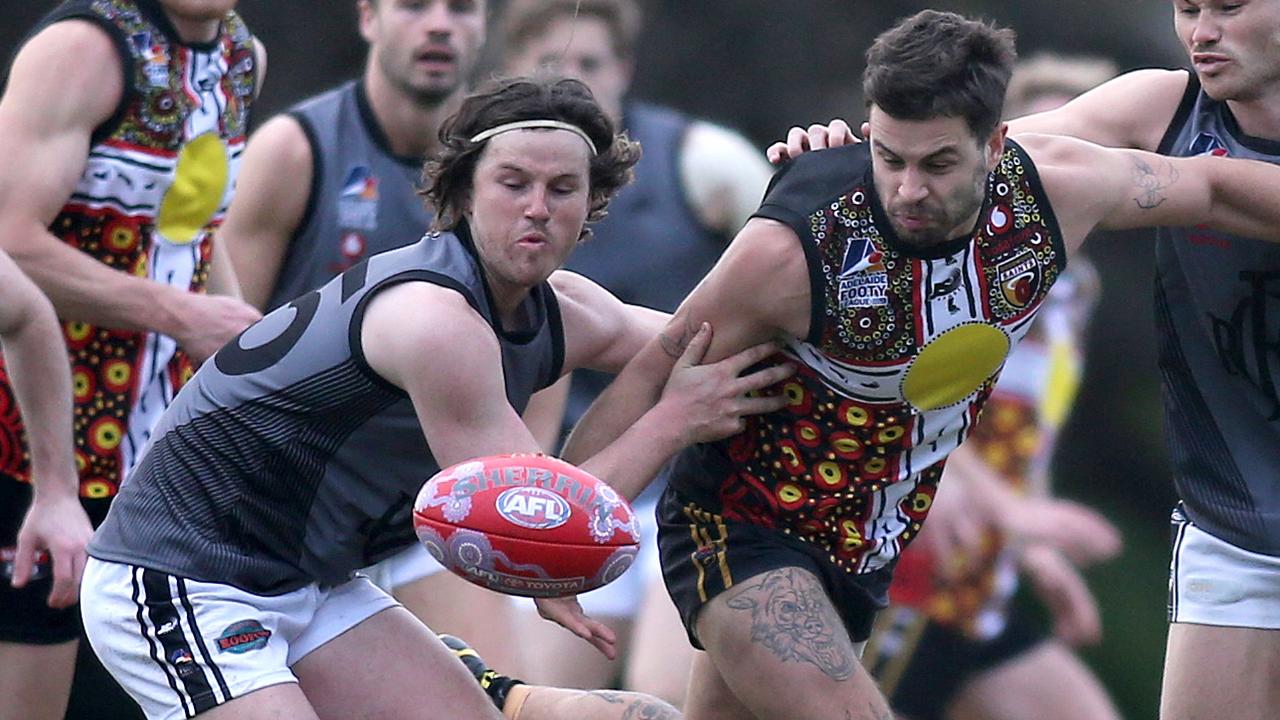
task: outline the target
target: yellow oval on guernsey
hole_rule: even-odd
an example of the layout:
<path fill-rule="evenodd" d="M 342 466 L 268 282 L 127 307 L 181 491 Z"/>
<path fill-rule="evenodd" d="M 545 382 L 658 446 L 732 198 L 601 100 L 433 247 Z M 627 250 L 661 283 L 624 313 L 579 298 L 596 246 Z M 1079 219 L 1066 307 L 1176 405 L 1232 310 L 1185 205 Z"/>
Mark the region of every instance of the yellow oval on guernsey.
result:
<path fill-rule="evenodd" d="M 179 153 L 174 181 L 165 194 L 157 215 L 156 230 L 169 242 L 177 244 L 190 244 L 212 219 L 220 206 L 226 190 L 230 173 L 227 151 L 220 137 L 214 133 L 205 133 L 184 146 Z"/>
<path fill-rule="evenodd" d="M 923 411 L 929 411 L 955 404 L 966 398 L 995 373 L 1004 361 L 1010 349 L 1010 340 L 1003 332 L 987 324 L 971 323 L 953 328 L 945 332 L 926 345 L 914 361 L 903 382 L 903 395 L 913 406 Z"/>

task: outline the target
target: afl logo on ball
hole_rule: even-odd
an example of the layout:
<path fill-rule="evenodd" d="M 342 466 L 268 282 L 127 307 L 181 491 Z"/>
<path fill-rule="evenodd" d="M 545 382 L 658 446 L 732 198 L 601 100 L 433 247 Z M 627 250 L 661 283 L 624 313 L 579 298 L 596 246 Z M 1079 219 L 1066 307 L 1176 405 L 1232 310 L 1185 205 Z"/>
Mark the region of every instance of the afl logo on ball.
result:
<path fill-rule="evenodd" d="M 567 522 L 571 513 L 571 507 L 564 498 L 550 491 L 536 487 L 516 487 L 504 491 L 497 499 L 497 510 L 501 516 L 513 524 L 530 529 L 550 529 L 558 527 Z"/>

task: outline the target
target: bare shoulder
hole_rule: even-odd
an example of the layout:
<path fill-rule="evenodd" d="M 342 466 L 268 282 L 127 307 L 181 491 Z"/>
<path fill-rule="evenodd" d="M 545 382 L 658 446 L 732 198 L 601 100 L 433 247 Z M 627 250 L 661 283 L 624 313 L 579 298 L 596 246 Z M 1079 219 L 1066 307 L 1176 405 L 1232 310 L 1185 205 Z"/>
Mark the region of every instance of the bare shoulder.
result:
<path fill-rule="evenodd" d="M 749 220 L 735 238 L 726 252 L 726 259 L 731 259 L 736 272 L 746 271 L 754 274 L 769 274 L 796 268 L 806 269 L 803 249 L 795 232 L 784 223 L 770 219 L 756 217 Z"/>
<path fill-rule="evenodd" d="M 553 274 L 549 281 L 555 291 L 560 309 L 565 342 L 564 369 L 587 368 L 616 373 L 637 350 L 660 329 L 667 316 L 663 313 L 625 304 L 608 290 L 586 277 L 566 270 L 560 270 Z"/>
<path fill-rule="evenodd" d="M 809 330 L 810 310 L 810 283 L 808 265 L 800 240 L 792 229 L 784 223 L 762 218 L 752 218 L 738 234 L 704 281 L 697 286 L 678 312 L 692 327 L 704 320 L 712 323 L 717 339 L 713 344 L 712 355 L 718 359 L 717 350 L 728 326 L 732 325 L 742 340 L 734 350 L 778 336 L 804 337 Z"/>
<path fill-rule="evenodd" d="M 1061 135 L 1037 133 L 1020 133 L 1010 138 L 1016 141 L 1031 158 L 1037 169 L 1043 173 L 1043 168 L 1067 165 L 1072 166 L 1076 163 L 1086 159 L 1093 151 L 1103 149 L 1095 144 L 1078 138 Z"/>
<path fill-rule="evenodd" d="M 1177 110 L 1188 85 L 1190 74 L 1181 70 L 1143 69 L 1123 74 L 1083 94 L 1060 108 L 1016 119 L 1010 122 L 1010 132 L 1017 134 L 1032 132 L 1070 135 L 1107 146 L 1150 150 L 1154 151 Z"/>
<path fill-rule="evenodd" d="M 561 302 L 567 301 L 582 305 L 589 305 L 595 302 L 612 300 L 617 301 L 611 293 L 594 281 L 581 274 L 565 269 L 561 269 L 554 272 L 548 280 L 554 291 Z"/>
<path fill-rule="evenodd" d="M 254 210 L 249 216 L 269 227 L 285 226 L 291 233 L 301 219 L 313 183 L 314 159 L 311 143 L 298 120 L 287 114 L 280 114 L 267 121 L 250 138 L 243 157 L 236 201 L 232 203 L 228 221 L 237 233 L 256 234 L 253 228 L 242 227 L 241 218 L 250 206 Z"/>
<path fill-rule="evenodd" d="M 1096 96 L 1118 101 L 1123 100 L 1126 104 L 1144 106 L 1150 111 L 1173 110 L 1180 100 L 1188 84 L 1190 75 L 1188 71 L 1154 68 L 1144 68 L 1123 73 L 1091 90 Z M 1153 102 L 1158 103 L 1160 107 L 1148 107 Z"/>
<path fill-rule="evenodd" d="M 548 281 L 554 291 L 561 315 L 566 337 L 572 346 L 574 338 L 595 336 L 603 328 L 612 328 L 622 322 L 624 304 L 608 290 L 583 275 L 563 269 L 553 273 Z"/>
<path fill-rule="evenodd" d="M 397 335 L 406 338 L 450 340 L 463 336 L 479 334 L 496 343 L 496 338 L 491 327 L 460 292 L 451 288 L 425 281 L 400 282 L 377 292 L 369 303 L 364 322 L 365 326 L 395 325 Z M 430 317 L 432 322 L 421 322 L 422 317 Z"/>
<path fill-rule="evenodd" d="M 492 329 L 459 292 L 433 283 L 413 281 L 396 284 L 378 292 L 369 303 L 361 329 L 361 345 L 367 362 L 379 374 L 403 388 L 410 374 L 421 374 L 433 369 L 445 375 L 462 372 L 489 357 L 497 357 L 500 351 L 497 339 Z M 432 357 L 432 363 L 422 363 L 423 357 Z M 431 322 L 422 322 L 423 317 L 431 317 Z"/>
<path fill-rule="evenodd" d="M 246 151 L 246 162 L 257 160 L 269 160 L 273 165 L 284 164 L 279 170 L 304 170 L 310 175 L 313 158 L 313 151 L 306 133 L 297 119 L 290 115 L 282 113 L 273 117 L 262 125 L 250 138 Z M 277 174 L 277 177 L 288 177 L 296 179 L 293 175 Z"/>
<path fill-rule="evenodd" d="M 53 24 L 34 35 L 15 55 L 3 103 L 11 113 L 27 113 L 38 118 L 41 124 L 51 129 L 70 125 L 94 127 L 106 121 L 115 111 L 124 93 L 122 62 L 114 43 L 105 30 L 86 20 L 66 20 Z M 57 92 L 49 92 L 49 88 L 58 88 Z"/>

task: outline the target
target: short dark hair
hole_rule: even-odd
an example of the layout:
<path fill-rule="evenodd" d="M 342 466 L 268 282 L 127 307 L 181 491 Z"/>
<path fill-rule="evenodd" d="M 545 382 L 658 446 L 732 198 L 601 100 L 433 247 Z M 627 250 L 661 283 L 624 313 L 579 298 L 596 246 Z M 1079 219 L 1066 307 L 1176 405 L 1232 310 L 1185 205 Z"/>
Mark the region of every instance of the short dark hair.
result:
<path fill-rule="evenodd" d="M 984 138 L 1000 123 L 1006 90 L 1016 58 L 1015 35 L 1013 30 L 970 19 L 954 13 L 925 10 L 901 21 L 898 25 L 878 36 L 868 51 L 863 83 L 864 94 L 868 107 L 873 104 L 892 117 L 907 120 L 924 120 L 941 116 L 962 117 L 976 137 Z"/>
<path fill-rule="evenodd" d="M 504 53 L 523 48 L 534 38 L 545 32 L 549 24 L 558 17 L 594 17 L 603 22 L 608 30 L 615 54 L 623 58 L 632 58 L 642 22 L 640 9 L 635 0 L 511 0 L 504 11 L 499 25 Z"/>
<path fill-rule="evenodd" d="M 633 178 L 633 167 L 640 157 L 640 145 L 615 130 L 613 123 L 597 103 L 587 86 L 580 81 L 552 75 L 542 75 L 537 77 L 496 78 L 466 97 L 458 111 L 444 122 L 439 131 L 442 150 L 424 165 L 422 194 L 436 213 L 433 229 L 450 230 L 457 226 L 473 186 L 475 166 L 488 140 L 473 143 L 470 138 L 493 127 L 523 120 L 556 120 L 572 124 L 583 130 L 596 146 L 597 154 L 590 159 L 588 223 L 605 217 L 608 201 Z M 591 230 L 585 226 L 579 240 L 588 238 Z"/>

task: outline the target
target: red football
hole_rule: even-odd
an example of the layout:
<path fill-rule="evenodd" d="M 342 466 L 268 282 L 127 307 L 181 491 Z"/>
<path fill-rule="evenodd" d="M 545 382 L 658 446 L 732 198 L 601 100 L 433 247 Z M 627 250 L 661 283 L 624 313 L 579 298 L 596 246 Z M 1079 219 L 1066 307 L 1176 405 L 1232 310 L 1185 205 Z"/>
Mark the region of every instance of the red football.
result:
<path fill-rule="evenodd" d="M 617 492 L 596 477 L 562 460 L 542 455 L 522 454 L 478 458 L 445 468 L 427 482 L 418 495 L 413 512 L 414 527 L 421 542 L 442 565 L 471 582 L 503 593 L 533 597 L 562 597 L 597 588 L 617 578 L 631 565 L 638 550 L 639 529 L 631 507 Z"/>

